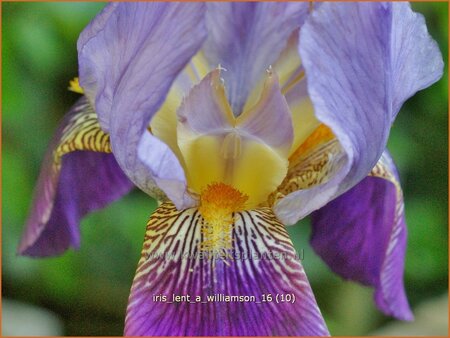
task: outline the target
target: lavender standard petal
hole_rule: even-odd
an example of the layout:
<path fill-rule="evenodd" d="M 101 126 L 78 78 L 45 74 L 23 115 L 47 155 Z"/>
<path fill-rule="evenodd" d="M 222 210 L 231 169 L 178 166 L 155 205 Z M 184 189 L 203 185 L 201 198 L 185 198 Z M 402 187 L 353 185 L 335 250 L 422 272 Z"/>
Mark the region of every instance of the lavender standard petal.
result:
<path fill-rule="evenodd" d="M 240 114 L 248 96 L 253 88 L 269 66 L 274 63 L 285 46 L 290 34 L 297 28 L 302 25 L 308 13 L 309 4 L 305 2 L 301 3 L 287 3 L 279 2 L 251 3 L 223 2 L 219 3 L 209 2 L 206 19 L 209 34 L 205 47 L 205 52 L 213 68 L 220 64 L 229 71 L 223 73 L 227 89 L 227 94 L 235 116 Z"/>
<path fill-rule="evenodd" d="M 441 53 L 437 44 L 428 33 L 424 18 L 421 13 L 412 12 L 409 2 L 397 2 L 392 4 L 393 9 L 392 14 L 391 54 L 392 86 L 393 93 L 392 100 L 392 106 L 393 120 L 404 102 L 418 91 L 428 87 L 435 83 L 442 77 L 444 65 Z"/>
<path fill-rule="evenodd" d="M 332 129 L 348 156 L 348 162 L 333 179 L 310 192 L 298 191 L 287 196 L 275 207 L 278 216 L 287 224 L 291 224 L 322 206 L 331 199 L 343 193 L 363 179 L 379 159 L 385 147 L 391 124 L 403 101 L 416 91 L 429 85 L 438 79 L 442 73 L 441 55 L 434 42 L 428 34 L 422 17 L 413 14 L 407 4 L 395 5 L 388 3 L 325 3 L 309 16 L 300 33 L 300 53 L 308 78 L 308 91 L 314 106 L 317 118 Z M 314 203 L 308 203 L 312 195 L 329 195 L 328 200 L 322 199 Z M 425 76 L 423 67 L 430 72 Z M 405 56 L 405 50 L 409 51 L 409 56 Z"/>
<path fill-rule="evenodd" d="M 138 145 L 143 134 L 146 130 L 152 117 L 162 104 L 174 79 L 200 47 L 205 37 L 205 32 L 203 24 L 204 3 L 166 3 L 150 2 L 148 3 L 119 3 L 105 9 L 81 35 L 78 45 L 81 85 L 86 86 L 89 92 L 95 92 L 95 105 L 102 128 L 110 133 L 112 149 L 119 164 L 130 179 L 140 188 L 151 195 L 155 189 L 155 183 L 150 171 L 138 158 L 137 153 Z"/>

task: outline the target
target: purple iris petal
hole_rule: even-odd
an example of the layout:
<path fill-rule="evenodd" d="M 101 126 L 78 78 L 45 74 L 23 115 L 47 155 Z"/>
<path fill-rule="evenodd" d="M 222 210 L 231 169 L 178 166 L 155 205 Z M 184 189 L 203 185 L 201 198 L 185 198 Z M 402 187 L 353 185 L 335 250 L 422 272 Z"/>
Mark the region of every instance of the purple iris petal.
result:
<path fill-rule="evenodd" d="M 312 211 L 319 208 L 332 198 L 337 196 L 350 188 L 363 179 L 379 159 L 385 147 L 391 124 L 403 101 L 419 90 L 438 80 L 442 74 L 443 64 L 441 55 L 436 44 L 428 34 L 422 17 L 412 12 L 408 4 L 376 3 L 324 3 L 308 17 L 300 33 L 300 53 L 308 79 L 308 91 L 314 106 L 317 118 L 332 129 L 348 156 L 348 162 L 334 178 L 327 183 L 309 191 L 299 191 L 292 193 L 278 203 L 275 207 L 278 217 L 287 224 L 292 224 Z M 312 196 L 316 196 L 314 203 L 310 202 Z"/>
<path fill-rule="evenodd" d="M 54 170 L 53 152 L 60 143 L 61 136 L 74 115 L 86 108 L 86 101 L 83 97 L 69 112 L 61 123 L 49 148 L 43 164 L 35 192 L 32 209 L 26 225 L 26 229 L 21 241 L 18 251 L 21 254 L 33 256 L 48 256 L 62 253 L 71 246 L 77 248 L 80 242 L 79 229 L 79 223 L 81 218 L 91 211 L 102 208 L 130 191 L 133 185 L 123 173 L 112 154 L 87 151 L 78 151 L 69 153 L 63 156 L 60 172 Z"/>
<path fill-rule="evenodd" d="M 80 234 L 79 227 L 81 218 L 90 212 L 104 207 L 130 191 L 133 185 L 123 173 L 112 154 L 84 151 L 78 151 L 64 155 L 59 181 L 54 199 L 54 205 L 49 219 L 44 225 L 35 218 L 35 213 L 28 219 L 26 231 L 22 239 L 19 249 L 19 254 L 31 256 L 50 256 L 60 254 L 70 247 L 78 248 L 80 243 Z M 39 206 L 42 191 L 38 189 L 36 193 L 37 202 Z"/>
<path fill-rule="evenodd" d="M 150 170 L 138 159 L 137 152 L 138 144 L 152 117 L 164 101 L 166 95 L 174 79 L 200 47 L 206 35 L 203 23 L 204 11 L 204 3 L 164 3 L 150 2 L 148 3 L 127 3 L 113 4 L 106 8 L 81 34 L 78 45 L 80 73 L 80 82 L 95 101 L 95 106 L 102 128 L 110 133 L 112 149 L 119 164 L 130 179 L 140 188 L 151 195 L 155 192 L 155 183 Z M 161 142 L 157 148 L 148 150 L 157 153 L 169 152 L 171 150 Z M 182 208 L 187 205 L 177 205 Z M 164 186 L 159 187 L 164 190 Z"/>
<path fill-rule="evenodd" d="M 305 336 L 328 335 L 328 331 L 318 308 L 308 281 L 284 226 L 276 219 L 268 207 L 237 214 L 233 234 L 234 251 L 229 252 L 231 258 L 211 259 L 206 251 L 199 251 L 199 245 L 202 239 L 201 230 L 203 220 L 196 209 L 177 211 L 173 205 L 166 203 L 161 205 L 150 219 L 141 257 L 130 295 L 124 335 L 141 336 L 264 336 L 274 335 Z M 243 296 L 240 301 L 226 302 L 224 296 Z M 173 295 L 191 297 L 174 303 Z M 166 296 L 165 300 L 154 296 Z"/>
<path fill-rule="evenodd" d="M 403 275 L 407 233 L 406 229 L 402 197 L 398 186 L 391 181 L 380 177 L 368 176 L 354 187 L 319 210 L 312 214 L 312 234 L 311 243 L 316 252 L 325 260 L 332 270 L 347 279 L 356 281 L 375 287 L 375 300 L 377 305 L 384 313 L 394 316 L 399 319 L 409 320 L 413 318 L 406 296 L 403 283 Z M 382 158 L 384 170 L 388 170 L 398 182 L 396 171 L 389 154 L 385 153 Z"/>
<path fill-rule="evenodd" d="M 240 114 L 248 96 L 253 88 L 269 66 L 274 63 L 285 46 L 290 34 L 303 23 L 308 13 L 309 4 L 305 2 L 301 3 L 282 3 L 278 2 L 252 3 L 213 3 L 207 3 L 206 21 L 209 35 L 205 47 L 205 52 L 212 67 L 216 67 L 219 63 L 229 71 L 223 73 L 226 85 L 228 98 L 235 115 Z"/>

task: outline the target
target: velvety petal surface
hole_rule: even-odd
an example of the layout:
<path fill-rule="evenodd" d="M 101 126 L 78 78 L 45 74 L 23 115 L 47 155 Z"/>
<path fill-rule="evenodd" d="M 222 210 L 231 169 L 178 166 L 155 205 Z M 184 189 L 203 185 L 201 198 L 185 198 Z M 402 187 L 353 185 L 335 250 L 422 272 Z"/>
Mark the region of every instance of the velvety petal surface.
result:
<path fill-rule="evenodd" d="M 34 256 L 46 256 L 60 254 L 71 246 L 77 248 L 80 242 L 79 229 L 80 219 L 89 212 L 103 207 L 127 193 L 133 186 L 119 167 L 110 149 L 109 136 L 100 129 L 96 115 L 83 96 L 74 106 L 63 119 L 54 137 L 45 157 L 35 192 L 31 212 L 18 250 L 19 254 Z"/>
<path fill-rule="evenodd" d="M 251 2 L 244 3 L 240 2 L 212 2 L 207 4 L 207 10 L 206 21 L 209 35 L 205 47 L 205 53 L 211 65 L 215 67 L 219 64 L 228 70 L 224 75 L 227 91 L 227 95 L 233 111 L 236 116 L 240 114 L 245 103 L 253 88 L 269 66 L 275 62 L 286 44 L 291 33 L 303 23 L 309 11 L 309 3 Z"/>
<path fill-rule="evenodd" d="M 153 116 L 163 103 L 173 81 L 200 47 L 205 37 L 203 21 L 204 13 L 204 3 L 186 3 L 142 2 L 140 3 L 115 3 L 107 6 L 81 34 L 78 44 L 80 75 L 80 83 L 95 104 L 102 128 L 110 133 L 112 148 L 120 166 L 131 180 L 140 188 L 153 196 L 156 184 L 153 175 L 157 167 L 147 168 L 138 157 L 138 145 Z M 178 186 L 181 182 L 167 182 L 156 177 L 161 189 L 181 208 L 192 202 L 176 196 L 172 186 Z M 147 150 L 155 156 L 159 154 L 163 155 L 171 151 L 165 143 L 155 141 L 145 143 L 153 146 Z M 174 170 L 178 172 L 181 166 L 174 163 Z M 162 175 L 173 176 L 162 173 L 158 177 Z"/>
<path fill-rule="evenodd" d="M 308 79 L 308 91 L 318 119 L 331 128 L 347 154 L 348 162 L 336 176 L 326 183 L 314 189 L 316 195 L 335 197 L 349 189 L 365 177 L 377 162 L 385 148 L 387 139 L 392 122 L 401 104 L 416 91 L 425 87 L 436 81 L 442 74 L 442 58 L 436 44 L 428 34 L 422 17 L 412 12 L 408 3 L 378 3 L 325 3 L 312 12 L 301 29 L 299 51 Z M 308 192 L 298 191 L 289 195 L 278 203 L 275 208 L 278 217 L 286 224 L 291 224 L 326 203 L 325 198 L 312 204 L 305 202 L 310 200 Z"/>
<path fill-rule="evenodd" d="M 171 204 L 163 203 L 151 217 L 147 227 L 144 245 L 129 299 L 124 335 L 143 336 L 177 335 L 186 336 L 219 336 L 329 335 L 299 260 L 296 255 L 284 226 L 276 219 L 269 208 L 237 213 L 233 231 L 234 250 L 226 261 L 220 258 L 215 260 L 207 256 L 207 252 L 198 250 L 202 239 L 201 229 L 203 220 L 196 208 L 179 211 Z M 225 296 L 248 297 L 235 301 L 225 301 Z M 263 295 L 271 295 L 271 301 L 263 302 Z M 172 295 L 189 297 L 190 299 L 174 299 Z M 165 300 L 156 296 L 167 296 Z"/>
<path fill-rule="evenodd" d="M 312 214 L 312 232 L 311 243 L 315 251 L 322 257 L 332 270 L 345 278 L 375 287 L 374 297 L 377 305 L 385 314 L 393 316 L 399 319 L 408 320 L 414 319 L 406 297 L 403 282 L 403 275 L 407 233 L 404 214 L 403 197 L 395 167 L 389 154 L 385 152 L 378 163 L 368 176 L 354 187 L 322 208 Z"/>

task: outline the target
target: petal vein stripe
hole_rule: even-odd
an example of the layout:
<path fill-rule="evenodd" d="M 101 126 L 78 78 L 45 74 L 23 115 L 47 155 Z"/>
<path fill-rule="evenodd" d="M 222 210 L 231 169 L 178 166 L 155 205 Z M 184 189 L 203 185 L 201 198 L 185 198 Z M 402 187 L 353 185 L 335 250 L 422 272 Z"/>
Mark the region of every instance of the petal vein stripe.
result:
<path fill-rule="evenodd" d="M 85 150 L 108 153 L 111 153 L 111 148 L 109 140 L 109 135 L 103 132 L 100 127 L 96 113 L 95 113 L 88 102 L 82 102 L 80 105 L 76 106 L 74 113 L 67 122 L 67 123 L 62 132 L 60 142 L 54 153 L 54 159 L 56 164 L 60 165 L 62 156 L 70 152 L 78 150 Z"/>

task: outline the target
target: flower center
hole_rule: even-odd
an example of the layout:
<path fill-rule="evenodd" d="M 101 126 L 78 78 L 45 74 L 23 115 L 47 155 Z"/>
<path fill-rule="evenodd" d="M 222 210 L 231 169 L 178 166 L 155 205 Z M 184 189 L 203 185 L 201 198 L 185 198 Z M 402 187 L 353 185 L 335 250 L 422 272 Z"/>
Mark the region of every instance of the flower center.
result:
<path fill-rule="evenodd" d="M 203 237 L 203 241 L 200 245 L 200 249 L 225 259 L 227 255 L 227 250 L 232 249 L 232 226 L 235 220 L 234 213 L 244 210 L 249 196 L 242 193 L 238 190 L 229 185 L 222 183 L 211 183 L 201 193 L 199 211 L 204 220 L 201 230 Z"/>

